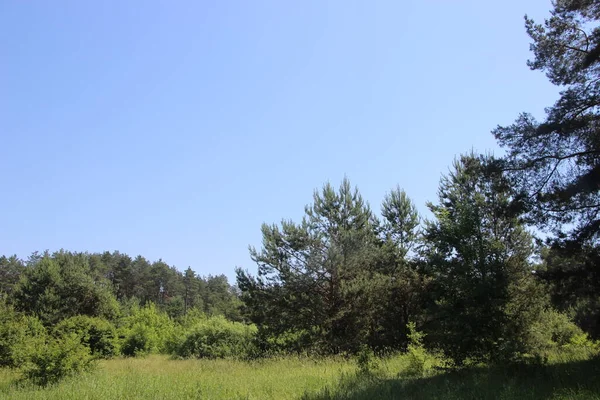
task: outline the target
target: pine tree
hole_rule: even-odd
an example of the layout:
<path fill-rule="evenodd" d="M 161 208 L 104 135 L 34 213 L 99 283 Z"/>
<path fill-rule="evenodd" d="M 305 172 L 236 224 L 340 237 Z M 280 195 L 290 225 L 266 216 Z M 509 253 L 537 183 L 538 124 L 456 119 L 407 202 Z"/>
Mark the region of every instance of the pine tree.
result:
<path fill-rule="evenodd" d="M 557 0 L 553 4 L 552 16 L 541 25 L 526 17 L 526 29 L 533 42 L 531 46 L 535 58 L 527 63 L 532 69 L 544 71 L 553 84 L 565 87 L 556 103 L 547 109 L 545 120 L 539 123 L 531 114 L 522 114 L 512 126 L 499 127 L 493 132 L 499 143 L 508 150 L 503 170 L 510 171 L 515 184 L 522 190 L 520 201 L 529 208 L 531 220 L 540 226 L 552 228 L 559 238 L 569 235 L 571 239 L 580 242 L 597 241 L 600 230 L 600 85 L 600 3 L 590 0 Z"/>
<path fill-rule="evenodd" d="M 377 223 L 370 209 L 356 189 L 352 189 L 349 181 L 345 178 L 337 191 L 329 184 L 314 193 L 312 205 L 306 207 L 304 220 L 298 224 L 285 220 L 279 225 L 262 225 L 263 245 L 262 250 L 250 249 L 251 257 L 258 265 L 258 276 L 254 277 L 238 269 L 238 283 L 246 309 L 250 317 L 266 334 L 277 335 L 291 332 L 313 347 L 325 352 L 355 351 L 365 340 L 370 326 L 368 310 L 370 277 L 374 268 L 377 247 L 374 227 Z"/>
<path fill-rule="evenodd" d="M 544 299 L 532 276 L 529 259 L 532 254 L 532 239 L 510 207 L 512 193 L 508 181 L 500 174 L 487 174 L 488 158 L 470 155 L 462 157 L 454 163 L 454 171 L 441 179 L 438 204 L 428 204 L 435 218 L 427 223 L 425 232 L 427 271 L 433 280 L 432 291 L 436 305 L 431 312 L 436 317 L 429 327 L 434 333 L 428 337 L 444 349 L 446 353 L 459 363 L 469 357 L 485 360 L 514 357 L 523 351 L 529 326 L 544 304 Z"/>
<path fill-rule="evenodd" d="M 419 272 L 417 260 L 413 256 L 420 238 L 420 218 L 415 205 L 403 190 L 398 187 L 386 194 L 381 207 L 383 221 L 380 228 L 380 262 L 376 272 L 371 280 L 373 303 L 373 325 L 369 342 L 374 349 L 406 348 L 408 341 L 408 322 L 421 322 L 424 306 L 424 295 L 427 285 L 427 279 Z"/>

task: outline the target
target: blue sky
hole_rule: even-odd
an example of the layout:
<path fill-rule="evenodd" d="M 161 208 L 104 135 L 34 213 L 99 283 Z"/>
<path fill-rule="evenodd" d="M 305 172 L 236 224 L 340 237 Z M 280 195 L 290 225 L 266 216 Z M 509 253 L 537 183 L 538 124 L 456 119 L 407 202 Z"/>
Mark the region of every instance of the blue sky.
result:
<path fill-rule="evenodd" d="M 182 270 L 189 266 L 202 275 L 224 273 L 233 279 L 235 265 L 255 271 L 247 250 L 248 245 L 261 246 L 260 224 L 288 218 L 299 220 L 315 189 L 328 181 L 337 185 L 346 174 L 377 212 L 385 192 L 400 184 L 424 213 L 426 201 L 435 200 L 438 182 L 456 155 L 473 150 L 499 152 L 490 131 L 498 124 L 509 124 L 524 110 L 539 116 L 556 99 L 557 91 L 541 73 L 528 70 L 529 40 L 523 28 L 524 13 L 542 21 L 551 6 L 549 0 L 465 1 L 331 1 L 319 0 L 285 1 L 13 1 L 0 1 L 0 187 L 0 253 L 26 256 L 36 250 L 119 251 L 156 260 L 160 258 Z"/>

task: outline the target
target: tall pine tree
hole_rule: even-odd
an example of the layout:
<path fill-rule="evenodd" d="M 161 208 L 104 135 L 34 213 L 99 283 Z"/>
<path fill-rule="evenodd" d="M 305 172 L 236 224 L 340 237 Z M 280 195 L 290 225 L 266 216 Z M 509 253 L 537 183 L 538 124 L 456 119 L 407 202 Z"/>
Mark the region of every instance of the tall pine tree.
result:
<path fill-rule="evenodd" d="M 532 275 L 529 259 L 532 254 L 532 237 L 523 227 L 511 208 L 512 192 L 508 181 L 500 173 L 487 174 L 489 158 L 468 155 L 455 162 L 453 171 L 441 179 L 438 204 L 428 204 L 435 218 L 427 223 L 425 233 L 428 273 L 433 280 L 432 291 L 435 303 L 432 313 L 434 318 L 429 328 L 433 333 L 429 337 L 459 364 L 469 357 L 482 360 L 514 357 L 523 352 L 529 327 L 544 304 L 544 299 Z"/>
<path fill-rule="evenodd" d="M 352 189 L 349 181 L 345 178 L 337 191 L 330 184 L 326 184 L 321 191 L 315 191 L 313 204 L 306 207 L 304 220 L 298 224 L 291 221 L 284 221 L 279 225 L 262 225 L 263 245 L 261 251 L 251 248 L 251 257 L 258 265 L 258 274 L 255 278 L 246 272 L 238 270 L 238 285 L 242 292 L 242 298 L 251 319 L 258 324 L 264 334 L 277 336 L 286 333 L 297 336 L 305 345 L 326 352 L 355 351 L 365 341 L 370 329 L 369 294 L 370 279 L 376 263 L 377 242 L 374 227 L 377 223 L 371 211 L 356 189 Z"/>

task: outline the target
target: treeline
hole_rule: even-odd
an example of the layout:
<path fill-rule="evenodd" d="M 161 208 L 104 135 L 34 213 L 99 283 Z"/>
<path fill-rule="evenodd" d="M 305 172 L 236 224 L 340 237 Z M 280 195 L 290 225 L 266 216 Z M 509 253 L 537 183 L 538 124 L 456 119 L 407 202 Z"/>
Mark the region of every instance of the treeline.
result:
<path fill-rule="evenodd" d="M 97 359 L 121 356 L 141 356 L 154 353 L 161 353 L 179 357 L 257 357 L 254 336 L 257 328 L 243 323 L 238 290 L 230 285 L 224 275 L 203 277 L 197 276 L 191 268 L 181 272 L 161 261 L 151 262 L 140 256 L 134 259 L 119 252 L 96 254 L 60 251 L 53 253 L 35 253 L 25 262 L 14 256 L 0 258 L 0 366 L 19 368 L 25 378 L 43 385 L 55 382 L 67 375 L 91 368 Z"/>
<path fill-rule="evenodd" d="M 200 277 L 189 267 L 182 272 L 160 260 L 152 263 L 140 255 L 134 258 L 118 252 L 90 253 L 74 253 L 61 250 L 54 253 L 35 253 L 24 262 L 16 256 L 0 256 L 0 293 L 5 293 L 17 310 L 36 315 L 45 323 L 55 323 L 67 317 L 78 315 L 100 316 L 112 319 L 119 315 L 119 306 L 145 305 L 152 303 L 172 317 L 183 316 L 189 309 L 197 309 L 209 315 L 224 315 L 230 320 L 241 321 L 237 289 L 229 284 L 225 275 Z"/>

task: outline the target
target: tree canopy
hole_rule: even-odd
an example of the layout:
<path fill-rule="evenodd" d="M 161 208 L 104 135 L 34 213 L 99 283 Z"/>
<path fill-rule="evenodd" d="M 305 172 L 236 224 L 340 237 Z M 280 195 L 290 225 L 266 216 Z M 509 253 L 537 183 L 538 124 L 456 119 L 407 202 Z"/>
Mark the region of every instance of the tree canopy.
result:
<path fill-rule="evenodd" d="M 524 113 L 510 126 L 496 128 L 493 132 L 499 143 L 507 149 L 506 163 L 503 168 L 511 173 L 515 183 L 523 191 L 520 200 L 529 208 L 531 220 L 542 227 L 549 227 L 562 238 L 567 234 L 575 241 L 597 241 L 600 228 L 600 74 L 600 7 L 595 0 L 558 0 L 554 4 L 551 17 L 545 20 L 544 24 L 537 24 L 526 16 L 526 29 L 533 42 L 530 47 L 535 57 L 527 63 L 534 70 L 544 71 L 551 82 L 564 88 L 555 104 L 546 109 L 546 118 L 540 123 L 530 114 Z"/>

